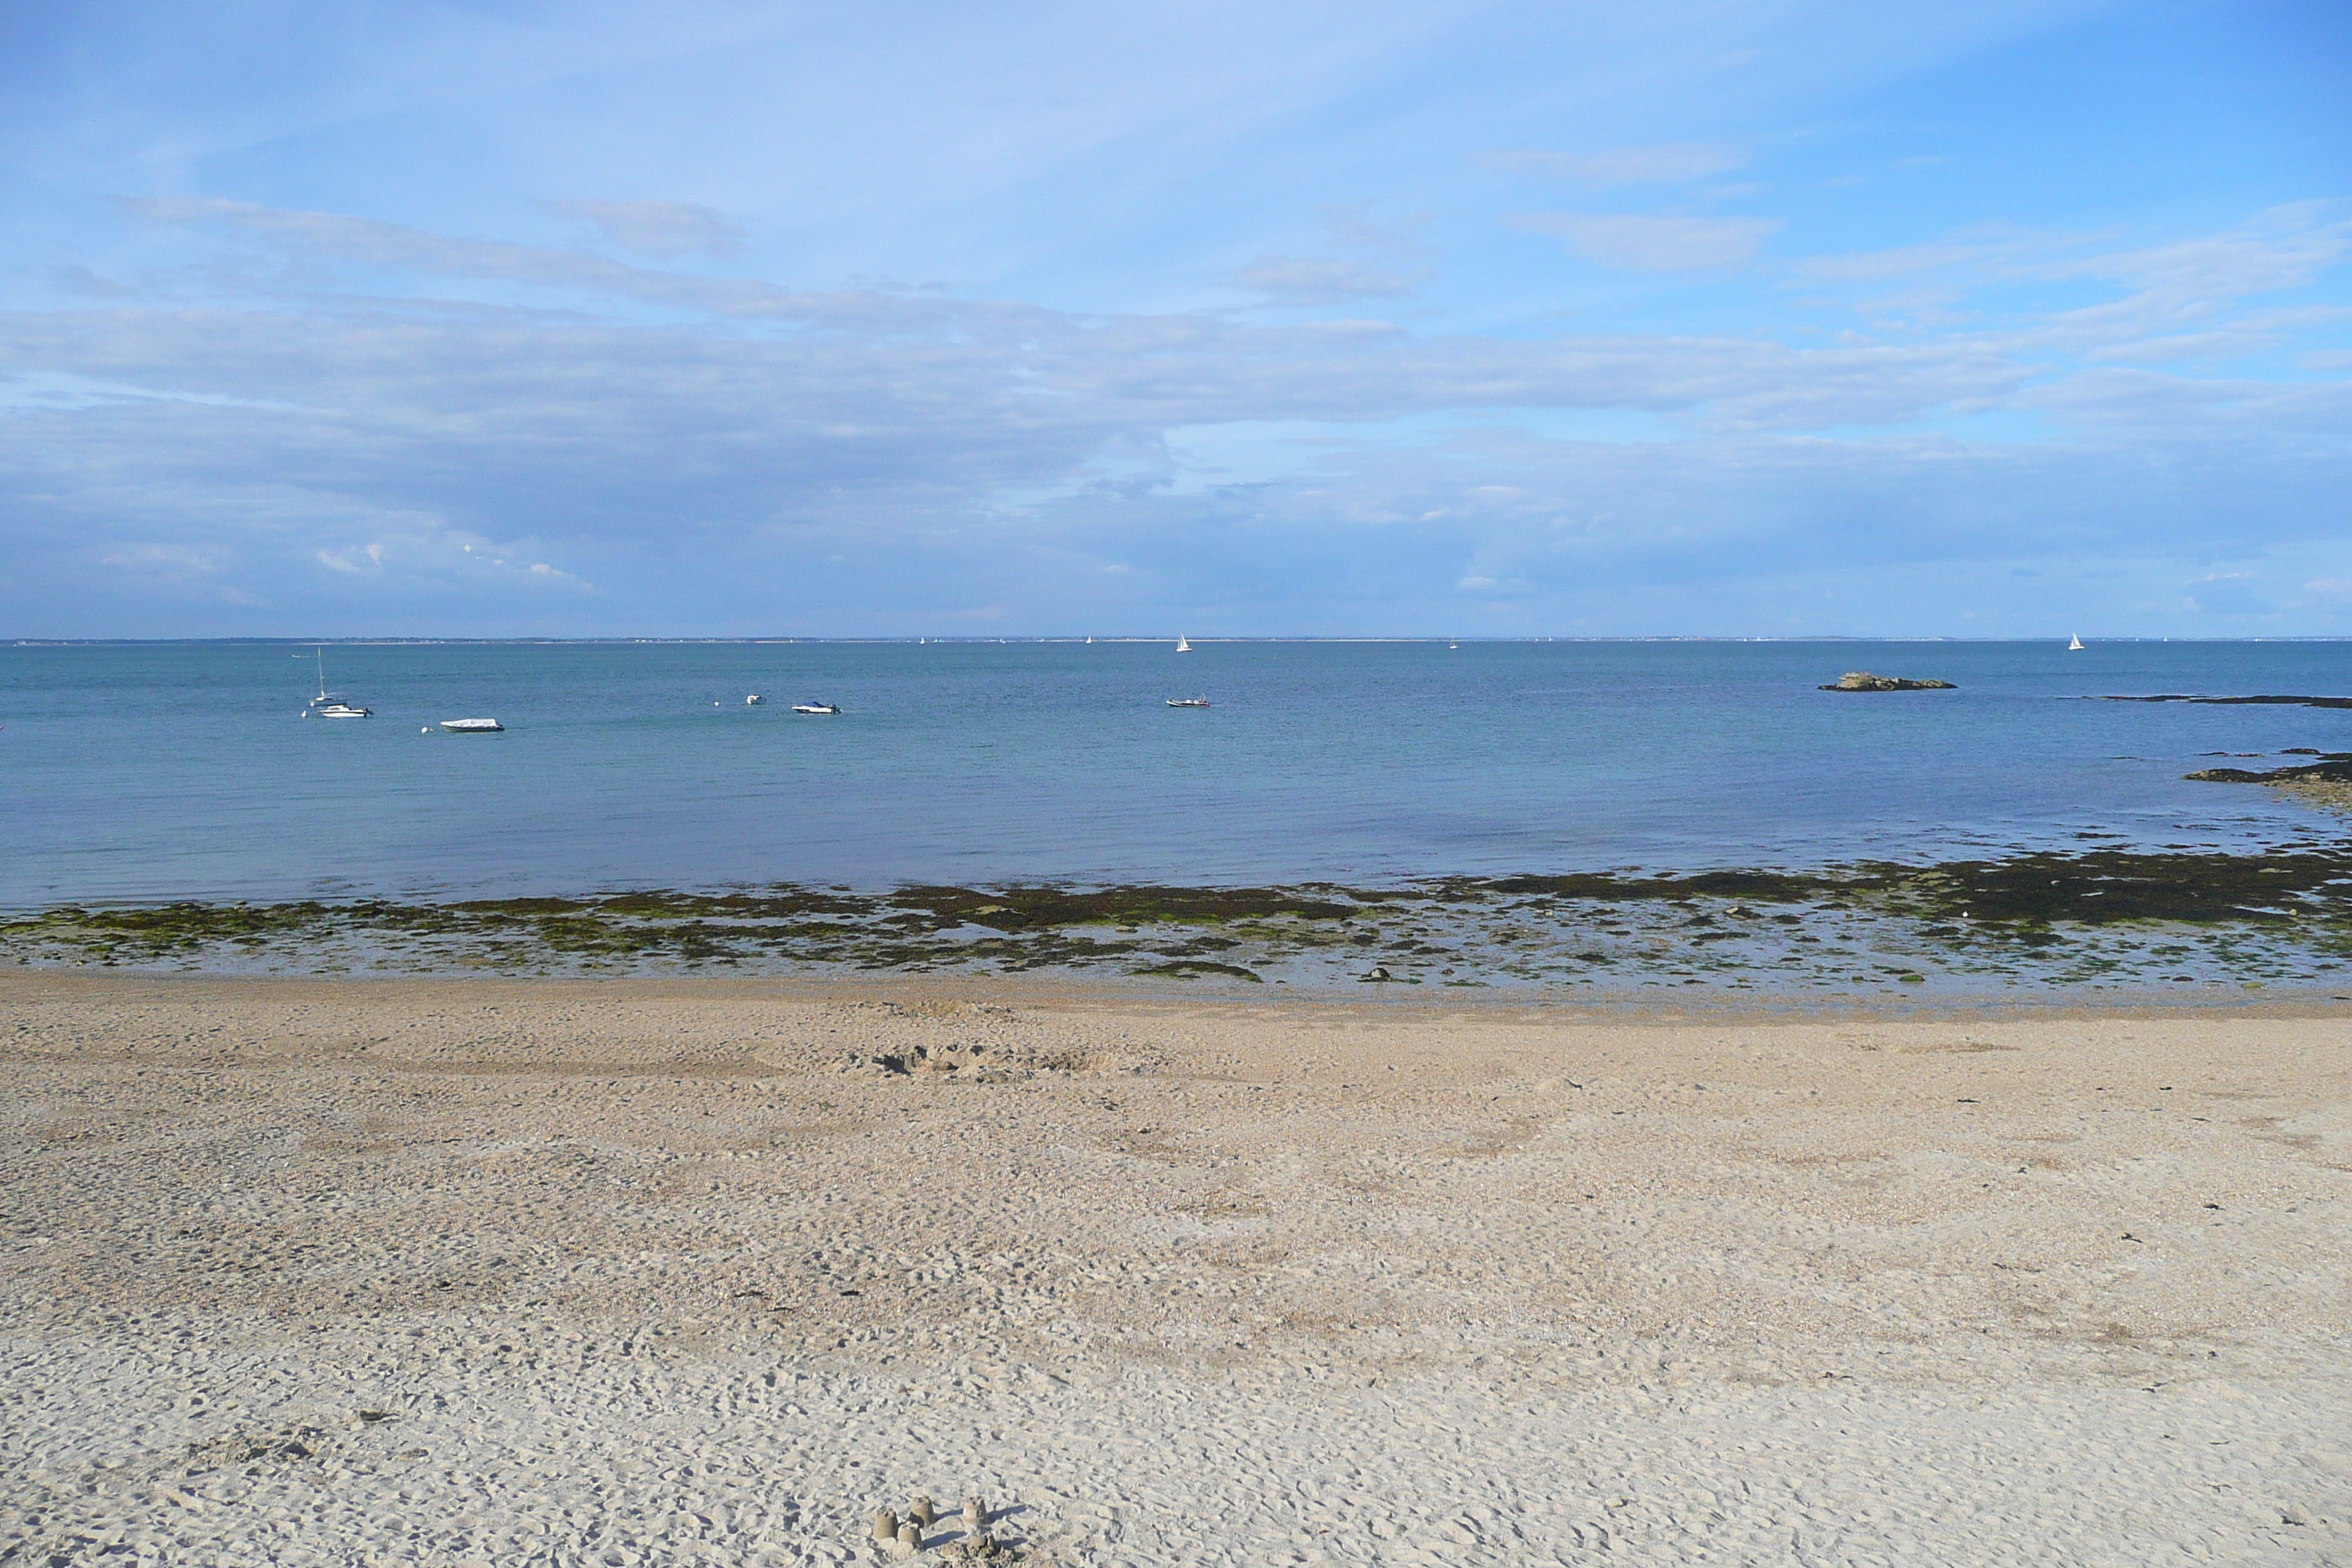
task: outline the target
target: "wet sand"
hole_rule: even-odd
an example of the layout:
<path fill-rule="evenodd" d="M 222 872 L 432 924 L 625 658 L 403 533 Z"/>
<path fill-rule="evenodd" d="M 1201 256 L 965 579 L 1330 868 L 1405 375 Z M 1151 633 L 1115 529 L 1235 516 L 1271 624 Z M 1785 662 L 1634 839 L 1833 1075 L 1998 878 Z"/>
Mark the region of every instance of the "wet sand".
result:
<path fill-rule="evenodd" d="M 0 1563 L 823 1563 L 890 1561 L 868 1542 L 874 1511 L 924 1490 L 944 1505 L 924 1559 L 962 1553 L 961 1498 L 985 1493 L 1008 1556 L 1056 1563 L 2328 1563 L 2352 1553 L 2352 1028 L 2308 1010 L 1754 1016 L 1391 1002 L 1205 1003 L 1014 982 L 233 980 L 20 972 L 1 976 Z"/>

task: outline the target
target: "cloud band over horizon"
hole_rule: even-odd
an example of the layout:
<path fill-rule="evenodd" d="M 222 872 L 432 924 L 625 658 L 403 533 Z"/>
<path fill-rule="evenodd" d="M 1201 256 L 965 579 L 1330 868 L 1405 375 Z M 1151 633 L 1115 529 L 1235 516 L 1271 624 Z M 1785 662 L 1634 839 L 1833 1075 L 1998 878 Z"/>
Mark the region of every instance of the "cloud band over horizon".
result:
<path fill-rule="evenodd" d="M 1109 46 L 1048 82 L 1009 76 L 1006 105 L 890 100 L 943 138 L 928 156 L 764 121 L 740 78 L 832 68 L 898 86 L 932 65 L 840 11 L 789 27 L 722 5 L 695 10 L 681 42 L 633 47 L 618 12 L 558 37 L 502 22 L 507 60 L 444 90 L 349 74 L 340 103 L 289 89 L 279 121 L 233 126 L 209 100 L 133 144 L 63 66 L 38 79 L 51 119 L 10 123 L 6 196 L 20 215 L 0 329 L 0 631 L 11 635 L 814 635 L 1186 630 L 1208 634 L 2352 634 L 2352 215 L 2326 141 L 2269 127 L 2224 178 L 2106 211 L 2076 196 L 2127 150 L 2092 136 L 2040 185 L 1955 180 L 1952 166 L 2016 167 L 1991 83 L 2145 21 L 2146 5 L 1989 13 L 1967 36 L 1864 32 L 1845 69 L 1725 93 L 1715 59 L 1593 25 L 1612 55 L 1565 85 L 1533 79 L 1507 46 L 1533 19 L 1517 6 L 1370 14 L 1317 61 L 1154 69 Z M 647 153 L 622 171 L 550 148 L 550 128 L 607 115 L 618 79 L 654 140 L 712 149 L 713 168 Z M 384 138 L 405 128 L 489 149 L 426 204 Z M 1850 24 L 1858 9 L 1822 4 L 1795 20 L 1721 13 L 1783 53 Z M 925 187 L 926 171 L 970 156 L 949 129 L 996 140 L 989 198 Z M 1979 113 L 1966 136 L 1908 128 L 1903 107 L 1933 91 Z M 895 208 L 834 166 L 907 171 Z M 759 151 L 789 165 L 787 200 L 762 183 Z M 1624 98 L 1634 79 L 1679 84 L 1664 103 Z M 395 30 L 488 26 L 436 10 Z M 1868 134 L 1809 129 L 1835 109 Z"/>

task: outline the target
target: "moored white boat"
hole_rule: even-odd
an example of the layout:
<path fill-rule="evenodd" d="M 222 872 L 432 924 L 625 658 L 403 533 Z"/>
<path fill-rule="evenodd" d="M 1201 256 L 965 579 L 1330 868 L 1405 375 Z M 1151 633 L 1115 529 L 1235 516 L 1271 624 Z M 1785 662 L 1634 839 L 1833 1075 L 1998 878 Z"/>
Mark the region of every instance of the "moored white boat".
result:
<path fill-rule="evenodd" d="M 348 701 L 326 689 L 323 678 L 323 649 L 314 649 L 320 682 L 319 692 L 306 706 L 302 716 L 306 718 L 329 719 L 364 719 L 372 716 L 372 710 Z"/>
<path fill-rule="evenodd" d="M 837 715 L 841 710 L 838 705 L 830 703 L 800 703 L 793 705 L 793 711 L 797 714 L 816 715 Z"/>
<path fill-rule="evenodd" d="M 440 727 L 445 732 L 458 733 L 484 733 L 503 731 L 503 727 L 495 718 L 464 718 L 460 719 L 446 719 L 438 722 Z"/>
<path fill-rule="evenodd" d="M 1206 709 L 1212 705 L 1209 700 L 1203 697 L 1183 698 L 1171 698 L 1166 700 L 1167 706 L 1173 708 L 1194 708 Z"/>

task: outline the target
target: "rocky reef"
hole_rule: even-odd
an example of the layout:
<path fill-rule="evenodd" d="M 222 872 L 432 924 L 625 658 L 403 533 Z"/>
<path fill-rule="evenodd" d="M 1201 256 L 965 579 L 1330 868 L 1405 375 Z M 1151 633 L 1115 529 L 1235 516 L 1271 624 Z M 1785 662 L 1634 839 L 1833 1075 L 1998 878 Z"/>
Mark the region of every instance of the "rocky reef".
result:
<path fill-rule="evenodd" d="M 1830 691 L 1887 691 L 1944 689 L 1956 689 L 1954 683 L 1939 679 L 1919 679 L 1882 676 L 1867 671 L 1847 671 L 1835 683 L 1821 686 L 1820 689 Z"/>
<path fill-rule="evenodd" d="M 2352 812 L 2352 752 L 2322 753 L 2318 762 L 2268 770 L 2247 770 L 2230 767 L 2219 767 L 2198 770 L 2183 775 L 2189 781 L 2261 784 L 2296 797 L 2305 803 L 2335 811 Z"/>
<path fill-rule="evenodd" d="M 2217 696 L 2179 693 L 2164 693 L 2148 695 L 2102 695 L 2091 700 L 2123 702 L 2160 703 L 2182 703 L 2226 706 L 2298 706 L 2320 709 L 2352 710 L 2352 697 L 2285 694 L 2264 694 L 2236 696 Z"/>

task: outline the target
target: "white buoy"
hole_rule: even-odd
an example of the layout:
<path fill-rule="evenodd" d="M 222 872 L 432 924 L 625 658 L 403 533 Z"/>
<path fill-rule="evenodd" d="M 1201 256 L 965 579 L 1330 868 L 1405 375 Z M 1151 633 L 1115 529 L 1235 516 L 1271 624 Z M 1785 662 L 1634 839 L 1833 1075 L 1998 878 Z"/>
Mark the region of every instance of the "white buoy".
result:
<path fill-rule="evenodd" d="M 425 734 L 431 734 L 431 726 L 424 726 L 420 728 L 420 733 Z"/>

